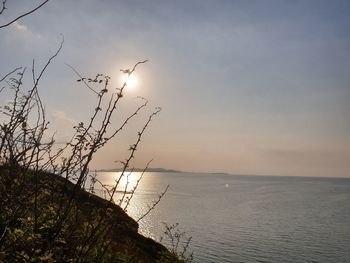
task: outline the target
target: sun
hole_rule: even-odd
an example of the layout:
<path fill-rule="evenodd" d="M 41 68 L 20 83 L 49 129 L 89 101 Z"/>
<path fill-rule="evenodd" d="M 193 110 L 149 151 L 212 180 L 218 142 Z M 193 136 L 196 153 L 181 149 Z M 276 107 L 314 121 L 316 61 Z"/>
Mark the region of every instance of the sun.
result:
<path fill-rule="evenodd" d="M 130 75 L 126 74 L 124 74 L 124 76 L 122 78 L 122 84 L 126 83 L 126 87 L 128 88 L 132 88 L 133 89 L 137 87 L 138 81 L 136 76 L 135 75 L 135 74 Z"/>

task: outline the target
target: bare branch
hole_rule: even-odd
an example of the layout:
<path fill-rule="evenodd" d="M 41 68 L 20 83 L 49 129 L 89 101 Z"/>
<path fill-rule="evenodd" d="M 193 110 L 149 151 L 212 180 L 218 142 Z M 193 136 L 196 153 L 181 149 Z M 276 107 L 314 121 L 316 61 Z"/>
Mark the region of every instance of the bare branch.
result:
<path fill-rule="evenodd" d="M 153 203 L 148 209 L 141 217 L 136 220 L 138 222 L 140 221 L 148 215 L 158 204 L 164 196 L 168 190 L 170 186 L 168 184 L 165 189 L 158 197 L 158 199 L 153 202 Z"/>
<path fill-rule="evenodd" d="M 45 0 L 44 2 L 32 10 L 26 13 L 19 16 L 6 24 L 0 26 L 0 29 L 8 26 L 20 19 L 34 12 L 40 8 L 48 2 L 50 0 Z M 6 9 L 5 5 L 6 1 L 7 0 L 3 1 L 3 9 L 0 14 L 2 13 L 4 9 Z"/>
<path fill-rule="evenodd" d="M 96 91 L 90 86 L 88 84 L 80 73 L 72 66 L 67 63 L 64 64 L 66 65 L 72 69 L 76 74 L 76 75 L 80 77 L 80 78 L 86 86 L 88 88 L 93 92 L 98 95 L 99 93 Z"/>
<path fill-rule="evenodd" d="M 148 60 L 147 58 L 146 60 L 142 61 L 139 62 L 135 64 L 133 68 L 129 74 L 129 75 L 133 73 L 136 69 L 137 66 L 141 64 L 143 64 L 149 61 Z"/>
<path fill-rule="evenodd" d="M 19 70 L 23 68 L 21 67 L 17 67 L 19 68 L 16 68 L 10 72 L 6 74 L 3 78 L 0 79 L 0 83 L 3 81 L 9 76 Z M 0 94 L 5 88 L 5 86 L 4 86 L 0 88 Z"/>
<path fill-rule="evenodd" d="M 6 8 L 7 10 L 6 5 L 7 0 L 3 0 L 2 5 L 0 12 L 0 16 L 4 11 Z"/>
<path fill-rule="evenodd" d="M 62 39 L 60 43 L 60 45 L 58 49 L 55 54 L 51 56 L 45 65 L 42 69 L 37 79 L 36 80 L 34 85 L 37 86 L 38 83 L 46 69 L 54 58 L 57 57 L 57 56 L 61 50 L 63 46 L 64 42 L 64 37 L 62 34 Z"/>
<path fill-rule="evenodd" d="M 129 150 L 131 151 L 128 158 L 124 164 L 123 170 L 116 183 L 112 193 L 112 198 L 111 196 L 110 201 L 114 200 L 113 199 L 114 194 L 121 179 L 124 175 L 132 159 L 133 159 L 138 146 L 141 141 L 141 138 L 143 134 L 147 128 L 149 124 L 152 120 L 154 116 L 158 114 L 161 110 L 160 106 L 159 108 L 158 106 L 155 111 L 150 115 L 147 121 L 144 125 L 142 129 L 138 134 L 137 140 L 135 144 L 131 145 Z"/>
<path fill-rule="evenodd" d="M 21 67 L 17 67 L 19 68 L 16 68 L 10 72 L 6 74 L 3 78 L 0 79 L 0 83 L 1 82 L 7 78 L 8 76 L 21 69 L 23 68 Z"/>
<path fill-rule="evenodd" d="M 125 212 L 126 210 L 127 212 L 127 207 L 128 207 L 134 195 L 136 190 L 137 190 L 139 184 L 142 179 L 144 174 L 147 170 L 149 167 L 149 166 L 153 160 L 153 159 L 151 160 L 147 163 L 145 167 L 142 171 L 140 176 L 131 192 L 131 194 L 127 200 L 125 207 L 123 208 Z"/>
<path fill-rule="evenodd" d="M 0 241 L 3 239 L 8 229 L 8 226 L 5 226 L 5 228 L 2 234 L 1 233 Z"/>
<path fill-rule="evenodd" d="M 187 237 L 187 233 L 179 230 L 178 225 L 179 227 L 179 223 L 176 223 L 172 225 L 168 225 L 167 223 L 163 222 L 165 229 L 166 230 L 162 233 L 165 234 L 160 238 L 160 242 L 162 242 L 165 238 L 169 240 L 171 244 L 170 247 L 168 247 L 173 254 L 177 255 L 181 262 L 186 263 L 191 263 L 193 260 L 193 252 L 189 251 L 190 243 L 192 239 L 192 237 Z M 182 247 L 180 249 L 179 247 L 180 243 Z"/>

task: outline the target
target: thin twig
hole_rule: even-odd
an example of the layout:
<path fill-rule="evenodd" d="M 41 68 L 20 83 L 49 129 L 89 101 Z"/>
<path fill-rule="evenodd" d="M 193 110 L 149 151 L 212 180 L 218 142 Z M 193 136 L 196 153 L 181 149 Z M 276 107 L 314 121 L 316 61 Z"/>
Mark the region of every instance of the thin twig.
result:
<path fill-rule="evenodd" d="M 150 213 L 158 204 L 161 200 L 168 190 L 170 186 L 168 185 L 167 185 L 164 191 L 159 195 L 157 200 L 154 201 L 154 202 L 142 216 L 135 221 L 138 222 L 140 221 Z"/>
<path fill-rule="evenodd" d="M 140 143 L 141 139 L 142 136 L 145 131 L 155 115 L 157 115 L 161 110 L 160 106 L 159 108 L 158 106 L 155 111 L 150 115 L 147 121 L 144 125 L 142 129 L 138 134 L 137 140 L 135 144 L 131 145 L 129 150 L 131 151 L 131 152 L 128 158 L 124 164 L 123 170 L 118 180 L 113 189 L 112 196 L 110 199 L 111 202 L 118 185 L 120 180 L 124 175 L 124 174 L 129 166 L 130 163 L 132 159 L 133 159 L 139 143 Z"/>
<path fill-rule="evenodd" d="M 8 73 L 2 78 L 0 79 L 0 83 L 1 82 L 8 77 L 8 76 L 12 74 L 18 70 L 23 68 L 24 67 L 19 67 L 15 69 Z"/>
<path fill-rule="evenodd" d="M 67 63 L 64 64 L 66 65 L 72 69 L 76 74 L 76 75 L 80 77 L 80 78 L 86 86 L 88 88 L 93 92 L 98 95 L 100 94 L 96 91 L 91 87 L 90 87 L 82 76 L 74 67 Z"/>
<path fill-rule="evenodd" d="M 40 8 L 48 2 L 50 0 L 45 0 L 44 2 L 32 10 L 26 13 L 19 16 L 6 24 L 0 26 L 0 29 L 8 26 L 20 19 L 34 12 Z M 4 6 L 4 2 L 6 2 L 5 0 L 3 3 Z M 0 15 L 2 13 L 1 11 Z"/>
<path fill-rule="evenodd" d="M 2 7 L 0 11 L 0 15 L 3 13 L 6 8 L 7 10 L 6 5 L 7 0 L 3 0 L 2 5 Z"/>
<path fill-rule="evenodd" d="M 5 228 L 0 238 L 0 241 L 3 239 L 8 229 L 8 226 L 5 226 Z"/>
<path fill-rule="evenodd" d="M 125 211 L 127 211 L 127 209 L 135 193 L 136 189 L 137 189 L 139 184 L 142 179 L 144 174 L 147 170 L 149 166 L 153 160 L 153 159 L 151 160 L 147 163 L 145 167 L 142 171 L 142 172 L 133 189 L 130 196 L 127 200 L 127 202 L 124 208 L 122 209 Z"/>

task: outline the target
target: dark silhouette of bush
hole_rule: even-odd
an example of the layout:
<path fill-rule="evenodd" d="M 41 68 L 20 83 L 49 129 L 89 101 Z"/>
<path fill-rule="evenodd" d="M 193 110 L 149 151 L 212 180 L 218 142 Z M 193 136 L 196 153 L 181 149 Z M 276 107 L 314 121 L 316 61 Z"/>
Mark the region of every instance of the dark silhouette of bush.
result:
<path fill-rule="evenodd" d="M 122 172 L 114 187 L 108 190 L 108 201 L 96 196 L 84 190 L 84 185 L 90 173 L 89 165 L 95 153 L 113 138 L 139 112 L 147 106 L 147 101 L 143 98 L 140 105 L 131 115 L 127 116 L 119 128 L 111 129 L 111 120 L 121 98 L 127 83 L 114 92 L 108 92 L 110 77 L 98 73 L 95 78 L 79 78 L 81 82 L 95 92 L 97 103 L 88 124 L 80 123 L 74 127 L 75 133 L 69 142 L 60 149 L 54 150 L 55 139 L 46 137 L 49 123 L 46 119 L 45 112 L 38 90 L 38 84 L 50 63 L 58 54 L 62 47 L 63 41 L 58 50 L 47 62 L 37 77 L 33 73 L 33 84 L 27 91 L 23 90 L 23 77 L 26 70 L 21 68 L 14 70 L 3 79 L 13 93 L 13 100 L 1 109 L 3 120 L 0 126 L 0 192 L 1 196 L 0 217 L 0 259 L 9 262 L 13 261 L 34 262 L 40 261 L 71 262 L 118 262 L 124 258 L 128 262 L 138 261 L 153 262 L 159 258 L 158 252 L 167 253 L 166 249 L 161 245 L 137 234 L 138 224 L 128 216 L 121 207 L 114 204 L 118 185 L 128 169 L 143 135 L 151 120 L 161 110 L 157 108 L 149 117 L 137 135 L 136 141 L 130 148 L 129 156 L 123 164 Z M 136 189 L 129 193 L 123 192 L 118 203 L 127 207 Z M 147 62 L 143 61 L 136 64 L 128 74 L 132 74 L 138 65 Z M 103 98 L 109 95 L 108 103 L 103 105 Z"/>
<path fill-rule="evenodd" d="M 140 104 L 130 115 L 126 117 L 119 127 L 113 129 L 111 123 L 123 96 L 127 83 L 116 89 L 110 87 L 110 77 L 103 74 L 98 74 L 92 78 L 82 76 L 77 70 L 70 66 L 78 76 L 78 81 L 92 93 L 96 100 L 88 122 L 80 122 L 74 127 L 74 133 L 69 141 L 57 150 L 54 136 L 49 136 L 49 122 L 46 118 L 45 110 L 38 88 L 40 82 L 50 64 L 60 52 L 64 43 L 63 39 L 58 49 L 47 61 L 41 70 L 36 69 L 34 61 L 31 69 L 32 83 L 29 88 L 25 87 L 23 80 L 27 70 L 21 67 L 12 70 L 0 79 L 0 94 L 5 91 L 12 92 L 12 98 L 9 103 L 0 108 L 0 262 L 183 262 L 187 260 L 181 255 L 177 256 L 175 250 L 169 251 L 162 245 L 137 233 L 139 224 L 125 213 L 148 165 L 145 168 L 132 191 L 116 191 L 123 177 L 133 170 L 131 163 L 143 135 L 153 118 L 161 111 L 157 107 L 148 117 L 138 132 L 134 143 L 130 145 L 128 157 L 122 163 L 121 173 L 114 186 L 109 187 L 102 184 L 90 169 L 90 164 L 95 154 L 127 126 L 128 122 L 135 118 L 138 113 L 147 107 L 149 101 L 140 97 Z M 95 183 L 99 183 L 106 193 L 106 199 L 94 195 Z M 158 203 L 169 187 L 167 187 L 139 220 L 148 214 Z M 13 21 L 0 27 L 5 27 L 24 16 L 33 13 L 49 1 L 47 0 L 36 8 L 18 17 Z M 136 63 L 132 68 L 122 71 L 129 76 L 147 60 Z M 3 0 L 0 15 L 5 11 L 7 2 Z M 85 190 L 85 185 L 88 181 L 90 192 Z"/>

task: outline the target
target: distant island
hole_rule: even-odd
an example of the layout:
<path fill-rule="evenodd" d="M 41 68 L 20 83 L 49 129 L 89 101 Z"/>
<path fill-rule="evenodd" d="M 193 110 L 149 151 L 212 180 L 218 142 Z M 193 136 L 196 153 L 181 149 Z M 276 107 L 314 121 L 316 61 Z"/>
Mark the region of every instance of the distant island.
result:
<path fill-rule="evenodd" d="M 207 174 L 226 175 L 230 175 L 229 173 L 219 172 L 200 172 L 184 171 L 171 169 L 161 168 L 148 168 L 147 167 L 146 172 L 161 173 L 190 173 Z M 113 168 L 111 169 L 99 169 L 95 171 L 97 172 L 121 172 L 124 170 L 121 168 Z M 135 168 L 134 167 L 133 172 L 141 172 L 145 169 L 143 168 Z M 127 172 L 130 172 L 131 170 L 132 169 L 128 169 Z"/>
<path fill-rule="evenodd" d="M 148 168 L 147 167 L 146 172 L 153 172 L 170 173 L 185 173 L 182 171 L 170 169 L 160 168 Z M 102 169 L 96 171 L 98 172 L 121 172 L 124 170 L 121 168 L 115 168 L 113 169 Z M 145 169 L 143 168 L 135 168 L 134 167 L 133 172 L 141 172 Z M 126 170 L 129 171 L 131 171 L 131 169 Z"/>

